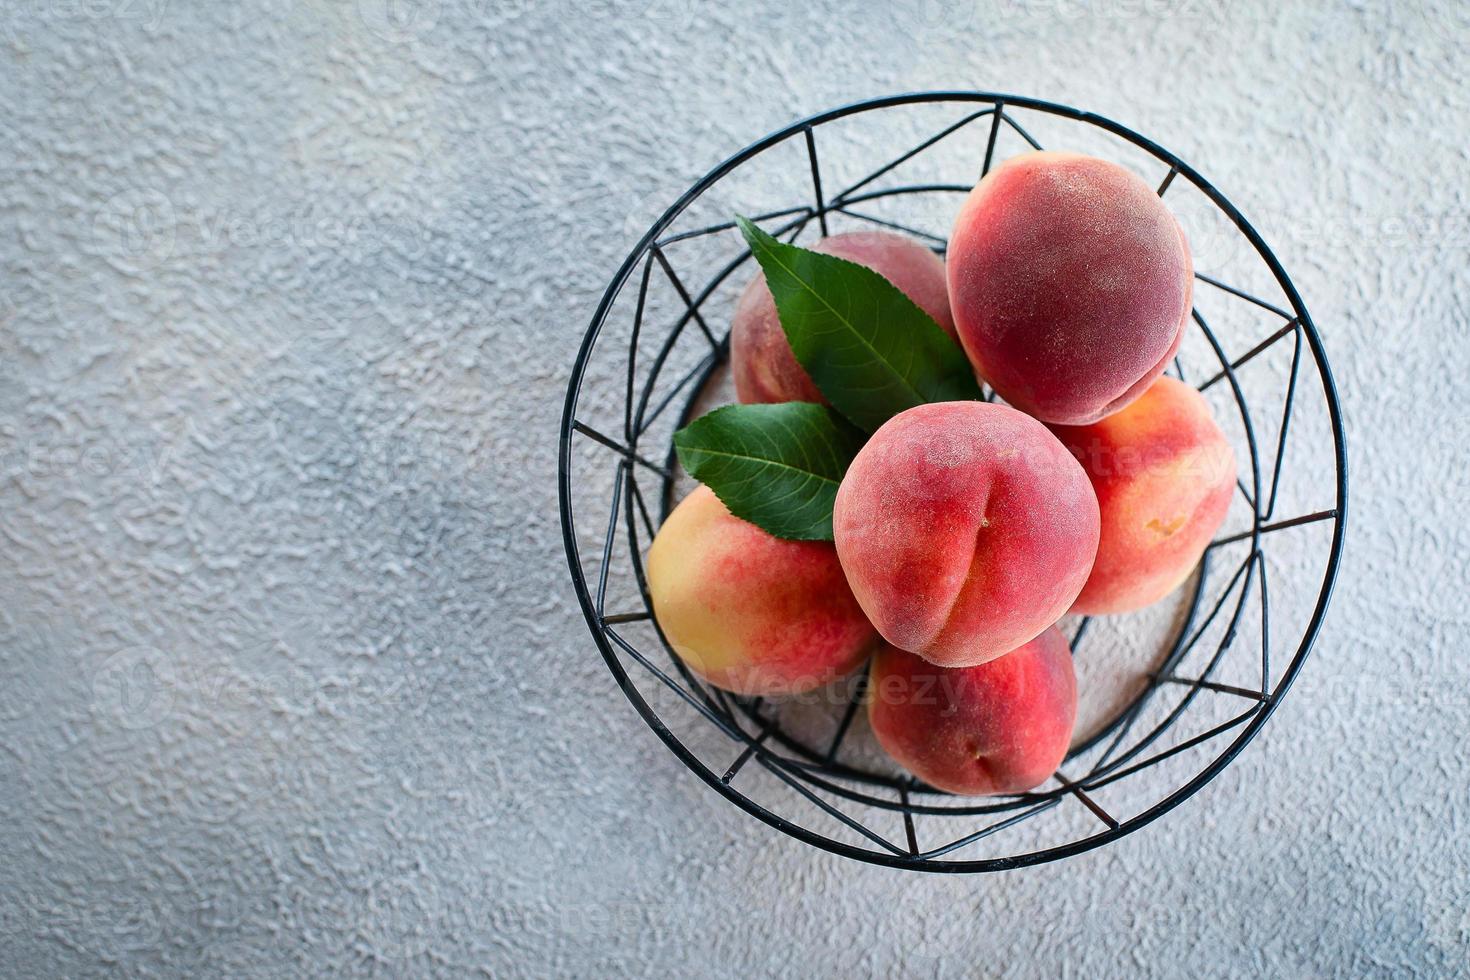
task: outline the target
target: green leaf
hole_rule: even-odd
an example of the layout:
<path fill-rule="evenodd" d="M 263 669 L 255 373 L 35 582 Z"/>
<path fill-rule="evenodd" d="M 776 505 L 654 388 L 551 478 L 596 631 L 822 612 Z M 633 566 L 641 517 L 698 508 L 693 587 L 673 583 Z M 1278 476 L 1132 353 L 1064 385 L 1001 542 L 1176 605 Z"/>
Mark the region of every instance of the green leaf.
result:
<path fill-rule="evenodd" d="M 965 353 L 929 315 L 881 275 L 861 265 L 779 241 L 739 215 L 735 220 L 764 272 L 784 330 L 798 360 L 831 404 L 856 425 L 871 433 L 895 414 L 923 403 L 981 399 L 981 392 Z"/>
<path fill-rule="evenodd" d="M 865 437 L 824 405 L 799 402 L 774 404 L 731 405 L 714 410 L 674 434 L 674 443 L 681 463 L 692 476 L 709 486 L 734 515 L 750 522 L 778 537 L 802 540 L 832 540 L 832 514 L 837 489 L 850 462 L 863 443 Z"/>

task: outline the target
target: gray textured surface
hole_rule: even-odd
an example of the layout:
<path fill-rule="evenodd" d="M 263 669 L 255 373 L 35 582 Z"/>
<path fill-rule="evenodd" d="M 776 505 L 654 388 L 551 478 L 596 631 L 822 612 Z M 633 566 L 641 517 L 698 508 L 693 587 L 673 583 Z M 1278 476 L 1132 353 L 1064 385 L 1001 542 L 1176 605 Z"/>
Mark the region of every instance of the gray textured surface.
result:
<path fill-rule="evenodd" d="M 388 3 L 10 0 L 0 38 L 0 801 L 0 971 L 12 975 L 484 972 L 496 976 L 698 972 L 734 976 L 828 973 L 1314 975 L 1465 970 L 1470 930 L 1466 572 L 1467 222 L 1467 22 L 1463 4 L 1213 4 L 923 0 L 861 14 L 830 4 L 427 2 L 392 20 Z M 764 829 L 685 773 L 613 690 L 567 586 L 554 505 L 554 444 L 565 374 L 605 279 L 648 220 L 711 161 L 801 113 L 879 93 L 936 87 L 986 87 L 1046 96 L 1116 116 L 1198 163 L 1244 208 L 1296 276 L 1333 356 L 1351 434 L 1356 509 L 1336 604 L 1301 687 L 1238 763 L 1179 812 L 1112 847 L 1054 866 L 976 880 L 907 875 L 833 859 Z"/>

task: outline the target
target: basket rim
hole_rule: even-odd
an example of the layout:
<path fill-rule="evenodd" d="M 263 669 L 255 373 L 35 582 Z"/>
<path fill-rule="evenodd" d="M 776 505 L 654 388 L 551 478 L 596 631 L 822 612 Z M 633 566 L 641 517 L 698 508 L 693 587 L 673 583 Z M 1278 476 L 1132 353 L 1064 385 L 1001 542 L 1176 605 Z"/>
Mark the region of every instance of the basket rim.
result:
<path fill-rule="evenodd" d="M 1315 642 L 1329 606 L 1341 561 L 1348 514 L 1348 467 L 1345 430 L 1335 381 L 1318 331 L 1295 286 L 1261 235 L 1231 202 L 1184 160 L 1145 136 L 1106 117 L 1050 101 L 1004 93 L 964 90 L 937 90 L 902 93 L 853 102 L 794 121 L 733 153 L 689 187 L 650 227 L 631 250 L 603 294 L 580 344 L 568 383 L 558 440 L 558 502 L 568 568 L 586 623 L 616 683 L 646 723 L 682 763 L 728 800 L 773 828 L 820 849 L 863 862 L 902 869 L 946 873 L 991 872 L 1040 864 L 1089 851 L 1136 831 L 1183 803 L 1224 770 L 1259 732 L 1289 690 Z M 596 342 L 612 306 L 632 272 L 662 234 L 692 202 L 733 169 L 776 144 L 828 122 L 862 112 L 905 105 L 943 102 L 991 104 L 998 113 L 1009 107 L 1033 110 L 1096 126 L 1152 154 L 1207 196 L 1237 227 L 1267 264 L 1299 323 L 1317 368 L 1333 434 L 1336 489 L 1334 529 L 1318 598 L 1295 653 L 1273 691 L 1220 754 L 1190 780 L 1147 809 L 1096 834 L 1064 844 L 1013 856 L 952 861 L 891 853 L 834 840 L 784 818 L 732 787 L 687 748 L 660 720 L 623 667 L 604 631 L 582 568 L 576 539 L 571 493 L 571 444 L 578 394 Z M 1253 550 L 1258 551 L 1262 526 L 1258 515 L 1252 531 Z"/>

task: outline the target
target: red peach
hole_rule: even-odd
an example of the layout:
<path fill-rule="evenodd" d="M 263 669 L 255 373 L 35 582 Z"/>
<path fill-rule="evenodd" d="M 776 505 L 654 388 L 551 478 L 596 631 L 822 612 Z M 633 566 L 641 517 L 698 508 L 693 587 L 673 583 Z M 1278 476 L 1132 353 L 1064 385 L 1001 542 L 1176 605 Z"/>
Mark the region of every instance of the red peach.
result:
<path fill-rule="evenodd" d="M 648 554 L 647 579 L 657 621 L 672 649 L 694 672 L 723 690 L 753 696 L 802 693 L 836 680 L 861 666 L 878 639 L 848 587 L 831 543 L 780 539 L 732 515 L 711 490 L 701 485 L 678 505 L 661 526 Z"/>
<path fill-rule="evenodd" d="M 730 354 L 734 384 L 741 403 L 799 401 L 827 403 L 818 388 L 798 362 L 783 329 L 763 274 L 756 274 L 738 300 L 731 329 Z M 948 299 L 943 260 L 923 244 L 905 235 L 875 231 L 846 232 L 820 240 L 812 250 L 846 259 L 876 271 L 891 282 L 934 319 L 952 337 L 956 336 Z"/>
<path fill-rule="evenodd" d="M 1193 274 L 1191 255 L 1182 229 L 1152 188 L 1136 175 L 1107 161 L 1071 153 L 1037 152 L 1012 158 L 990 172 L 970 193 L 956 220 L 948 251 L 949 294 L 961 342 L 978 372 L 1009 403 L 1046 422 L 1077 425 L 1096 421 L 1136 399 L 1163 370 L 1178 348 L 1191 309 Z"/>
<path fill-rule="evenodd" d="M 1086 427 L 1054 426 L 1058 438 L 1083 463 L 1100 504 L 1101 530 L 1097 556 L 1091 575 L 1073 606 L 1073 612 L 1092 614 L 1125 612 L 1141 608 L 1164 597 L 1187 578 L 1226 516 L 1235 487 L 1236 463 L 1230 444 L 1212 417 L 1208 402 L 1196 389 L 1167 375 L 1155 381 L 1142 396 L 1122 410 Z"/>
<path fill-rule="evenodd" d="M 853 461 L 839 488 L 834 509 L 835 545 L 853 592 L 875 627 L 889 642 L 945 667 L 971 666 L 999 657 L 1039 635 L 1068 609 L 1089 575 L 1098 541 L 1098 505 L 1081 466 L 1042 424 L 1011 407 L 981 402 L 923 404 L 895 416 L 879 428 Z"/>
<path fill-rule="evenodd" d="M 872 662 L 868 695 L 870 724 L 880 745 L 901 765 L 934 787 L 957 794 L 974 795 L 1027 792 L 1045 781 L 1064 760 L 1071 741 L 1077 708 L 1076 680 L 1068 642 L 1053 626 L 1028 643 L 995 660 L 964 669 L 934 666 L 918 656 L 884 644 Z"/>

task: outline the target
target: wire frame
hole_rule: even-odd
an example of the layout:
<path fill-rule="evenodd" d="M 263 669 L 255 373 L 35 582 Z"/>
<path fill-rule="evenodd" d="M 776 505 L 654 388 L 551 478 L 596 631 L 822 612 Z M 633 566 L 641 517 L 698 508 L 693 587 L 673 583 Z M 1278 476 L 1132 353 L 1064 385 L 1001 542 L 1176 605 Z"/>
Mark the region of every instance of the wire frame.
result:
<path fill-rule="evenodd" d="M 942 872 L 994 871 L 1056 860 L 1108 843 L 1164 815 L 1218 775 L 1259 731 L 1295 680 L 1324 619 L 1341 556 L 1348 491 L 1345 438 L 1336 391 L 1318 332 L 1292 282 L 1257 232 L 1221 193 L 1176 155 L 1111 120 L 1061 105 L 1011 95 L 971 92 L 904 94 L 850 105 L 804 119 L 745 148 L 696 181 L 647 231 L 616 273 L 594 313 L 571 373 L 558 445 L 560 510 L 571 578 L 587 624 L 613 678 L 645 721 L 684 764 L 721 795 L 781 832 L 834 853 L 887 866 Z M 712 187 L 775 148 L 795 149 L 805 197 L 753 217 L 769 231 L 793 241 L 805 233 L 826 235 L 839 220 L 905 231 L 944 253 L 944 234 L 897 219 L 919 201 L 948 201 L 951 210 L 995 162 L 1002 136 L 1038 150 L 1032 117 L 1082 128 L 1085 137 L 1107 136 L 1158 169 L 1158 195 L 1191 184 L 1246 244 L 1258 278 L 1280 291 L 1279 301 L 1198 270 L 1193 315 L 1194 340 L 1208 364 L 1196 385 L 1203 393 L 1228 394 L 1240 471 L 1237 501 L 1246 527 L 1224 533 L 1210 545 L 1137 691 L 1073 748 L 1051 781 L 1033 792 L 978 799 L 949 796 L 905 774 L 849 757 L 866 695 L 862 673 L 837 693 L 822 737 L 785 725 L 778 704 L 730 695 L 701 682 L 673 654 L 654 621 L 642 565 L 646 548 L 675 500 L 678 464 L 667 433 L 694 416 L 702 392 L 728 360 L 728 332 L 714 327 L 729 315 L 711 301 L 751 255 L 730 221 L 675 231 L 676 222 Z M 954 119 L 905 149 L 884 148 L 881 163 L 836 193 L 826 193 L 820 144 L 828 127 L 872 113 L 920 110 L 954 110 Z M 1293 422 L 1308 403 L 1325 422 L 1310 437 L 1330 442 L 1333 474 L 1310 473 L 1320 504 L 1282 517 L 1277 512 Z M 967 134 L 984 141 L 979 170 L 958 181 L 900 182 L 900 171 L 945 142 Z M 1297 559 L 1268 575 L 1269 548 L 1289 529 L 1309 526 L 1331 531 L 1288 546 L 1321 561 L 1321 575 Z M 1303 613 L 1289 636 L 1272 635 L 1271 597 L 1287 589 Z M 1247 364 L 1288 349 L 1290 366 L 1248 384 Z M 634 581 L 642 604 L 610 607 L 611 581 Z M 1073 657 L 1087 658 L 1093 623 L 1083 618 L 1072 627 Z M 574 476 L 574 457 L 581 453 L 605 481 Z M 673 298 L 670 311 L 654 315 L 649 295 L 656 288 Z M 1204 313 L 1215 309 L 1234 326 L 1216 330 Z M 696 241 L 707 247 L 686 256 L 680 249 Z M 578 499 L 582 489 L 594 492 L 595 504 Z M 614 421 L 588 422 L 599 411 Z"/>

